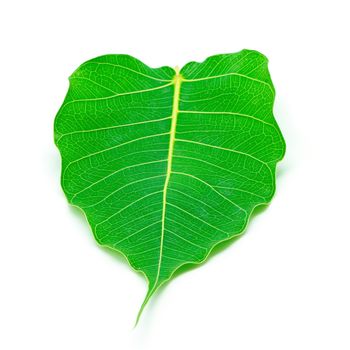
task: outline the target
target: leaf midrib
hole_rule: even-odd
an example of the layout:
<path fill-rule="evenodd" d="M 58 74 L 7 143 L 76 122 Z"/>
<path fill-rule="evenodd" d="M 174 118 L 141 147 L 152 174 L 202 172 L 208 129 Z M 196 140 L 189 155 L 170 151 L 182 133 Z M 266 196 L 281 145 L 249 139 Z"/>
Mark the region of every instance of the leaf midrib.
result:
<path fill-rule="evenodd" d="M 163 190 L 162 213 L 162 221 L 160 243 L 160 248 L 158 266 L 157 273 L 154 285 L 150 294 L 152 294 L 157 287 L 158 282 L 160 274 L 162 260 L 164 239 L 165 229 L 165 222 L 167 202 L 167 193 L 171 174 L 172 170 L 172 164 L 174 148 L 177 119 L 179 111 L 179 100 L 181 83 L 183 79 L 179 71 L 179 67 L 175 67 L 176 74 L 173 81 L 174 83 L 174 90 L 172 111 L 171 122 L 170 134 L 169 145 L 169 149 L 167 161 L 167 166 L 166 177 Z"/>
<path fill-rule="evenodd" d="M 172 171 L 172 164 L 174 147 L 175 141 L 175 137 L 178 113 L 179 115 L 180 89 L 181 83 L 185 80 L 180 73 L 180 69 L 177 65 L 175 68 L 175 76 L 170 84 L 174 86 L 173 102 L 172 106 L 171 125 L 169 135 L 169 149 L 168 153 L 167 162 L 166 178 L 164 184 L 162 192 L 163 193 L 162 204 L 161 232 L 160 241 L 159 259 L 158 260 L 156 277 L 151 288 L 150 281 L 149 282 L 149 289 L 145 298 L 138 313 L 135 325 L 136 326 L 146 304 L 158 287 L 158 283 L 160 275 L 163 254 L 163 250 L 165 229 L 165 222 L 167 202 L 167 192 Z"/>

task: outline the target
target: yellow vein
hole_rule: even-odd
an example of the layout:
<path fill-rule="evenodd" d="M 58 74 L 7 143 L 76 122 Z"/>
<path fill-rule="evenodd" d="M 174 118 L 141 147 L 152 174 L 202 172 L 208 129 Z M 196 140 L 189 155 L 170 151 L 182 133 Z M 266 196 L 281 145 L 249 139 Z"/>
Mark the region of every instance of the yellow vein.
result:
<path fill-rule="evenodd" d="M 61 110 L 68 105 L 77 102 L 86 102 L 95 101 L 106 100 L 111 99 L 116 97 L 128 95 L 142 93 L 157 90 L 165 88 L 171 85 L 173 85 L 173 82 L 167 84 L 152 88 L 141 90 L 134 91 L 122 93 L 115 94 L 110 96 L 94 98 L 83 99 L 73 100 L 68 102 L 62 106 Z"/>
<path fill-rule="evenodd" d="M 269 83 L 266 82 L 243 74 L 237 73 L 229 73 L 225 74 L 207 77 L 194 79 L 183 79 L 183 82 L 192 82 L 203 81 L 213 79 L 220 78 L 228 76 L 238 76 L 253 81 L 266 85 L 271 91 L 274 96 L 274 91 L 272 87 Z"/>
<path fill-rule="evenodd" d="M 213 225 L 197 216 L 191 213 L 186 210 L 171 203 L 168 203 L 168 205 L 175 208 L 201 222 L 212 228 L 225 234 L 228 236 L 229 236 L 229 233 L 223 230 L 218 227 Z"/>
<path fill-rule="evenodd" d="M 140 216 L 139 216 L 134 220 L 128 220 L 123 224 L 118 227 L 114 227 L 116 228 L 110 230 L 109 233 L 112 234 L 115 232 L 122 232 L 122 230 L 120 230 L 126 226 L 131 227 L 133 226 L 131 225 L 137 222 L 145 222 L 145 220 L 146 218 L 155 214 L 157 214 L 161 212 L 161 209 L 151 212 L 148 212 L 147 214 Z M 116 242 L 115 244 L 119 243 L 120 242 Z M 149 209 L 149 206 L 146 208 Z M 160 220 L 159 222 L 161 222 Z M 157 204 L 158 206 L 158 203 Z"/>
<path fill-rule="evenodd" d="M 180 239 L 192 245 L 205 250 L 207 253 L 207 248 L 203 246 L 197 244 L 189 240 L 174 232 L 168 229 L 165 230 L 167 231 Z"/>
<path fill-rule="evenodd" d="M 263 161 L 247 153 L 236 150 L 231 149 L 213 145 L 200 142 L 191 140 L 183 139 L 176 139 L 177 141 L 182 142 L 196 144 L 202 146 L 208 147 L 221 150 L 228 151 L 234 153 L 240 154 L 251 158 L 263 164 L 268 167 L 266 162 Z"/>
<path fill-rule="evenodd" d="M 117 247 L 118 245 L 119 244 L 135 235 L 155 225 L 160 223 L 160 221 L 156 222 L 154 222 L 147 226 L 143 227 L 135 232 L 125 237 L 113 244 L 114 247 Z M 134 248 L 137 245 L 133 245 Z M 143 243 L 145 242 L 140 242 Z"/>
<path fill-rule="evenodd" d="M 213 112 L 209 111 L 195 111 L 191 110 L 187 111 L 186 110 L 182 110 L 178 112 L 180 113 L 197 114 L 217 115 L 228 115 L 244 117 L 255 120 L 257 121 L 273 127 L 276 129 L 276 127 L 272 124 L 251 115 L 235 112 L 221 112 L 217 111 Z"/>
<path fill-rule="evenodd" d="M 174 191 L 181 194 L 182 195 L 195 201 L 201 203 L 202 207 L 203 205 L 205 206 L 216 212 L 220 215 L 225 217 L 226 218 L 230 221 L 232 220 L 232 217 L 230 217 L 221 212 L 212 206 L 208 204 L 203 201 L 196 198 L 185 193 L 181 191 L 176 189 L 170 188 L 171 191 Z M 190 188 L 189 187 L 184 185 L 184 187 Z M 214 187 L 213 185 L 212 187 Z"/>
<path fill-rule="evenodd" d="M 155 137 L 159 137 L 170 134 L 167 132 L 165 133 L 164 133 L 149 135 L 141 137 L 131 140 L 127 141 L 123 143 L 100 150 L 93 153 L 87 154 L 87 155 L 75 160 L 68 163 L 64 171 L 65 173 L 69 167 L 73 164 L 78 162 L 84 159 L 89 158 L 98 154 L 112 150 L 126 145 L 142 140 L 151 138 Z"/>
<path fill-rule="evenodd" d="M 167 160 L 165 159 L 160 159 L 162 160 L 151 161 L 149 162 L 139 163 L 121 168 L 117 170 L 106 176 L 105 176 L 98 180 L 92 183 L 88 186 L 84 188 L 76 193 L 75 193 L 71 199 L 71 201 L 72 203 L 76 196 L 80 194 L 99 183 L 107 179 L 116 174 L 125 170 L 141 166 L 146 165 L 157 163 L 164 162 Z M 140 153 L 142 152 L 137 152 Z M 136 154 L 138 153 L 133 153 Z"/>
<path fill-rule="evenodd" d="M 85 80 L 92 83 L 93 84 L 102 88 L 109 91 L 110 92 L 114 94 L 118 94 L 117 93 L 115 90 L 109 89 L 109 88 L 102 85 L 98 83 L 91 79 L 84 77 L 76 76 L 72 76 L 68 79 L 70 79 L 70 81 L 74 79 L 79 80 Z"/>
<path fill-rule="evenodd" d="M 170 117 L 166 117 L 157 119 L 143 121 L 125 124 L 116 125 L 112 126 L 87 130 L 79 130 L 67 133 L 60 135 L 60 136 L 57 141 L 58 142 L 64 137 L 70 135 L 78 134 L 83 133 L 88 133 L 101 131 L 114 129 L 132 126 L 143 124 L 151 123 L 155 123 L 170 119 L 171 119 L 171 115 Z"/>
<path fill-rule="evenodd" d="M 204 163 L 206 164 L 217 168 L 233 174 L 246 179 L 250 181 L 261 183 L 254 179 L 236 172 L 213 163 L 203 160 L 199 158 L 187 156 L 182 156 L 176 155 L 178 156 L 174 156 L 174 158 L 180 158 L 192 160 Z"/>
<path fill-rule="evenodd" d="M 123 189 L 134 184 L 146 181 L 152 179 L 166 176 L 163 173 L 162 175 L 158 175 L 150 177 L 140 179 L 126 184 L 111 192 L 111 193 L 104 197 L 99 201 L 90 205 L 86 206 L 79 206 L 83 209 L 90 208 L 95 206 L 103 202 Z"/>
<path fill-rule="evenodd" d="M 183 79 L 179 72 L 179 67 L 175 67 L 176 74 L 174 80 L 174 92 L 173 101 L 172 120 L 170 132 L 169 148 L 167 169 L 165 183 L 164 182 L 163 195 L 162 218 L 162 224 L 160 244 L 160 252 L 159 257 L 158 268 L 156 278 L 153 289 L 150 295 L 156 287 L 159 279 L 160 272 L 162 259 L 164 238 L 165 226 L 165 222 L 167 199 L 167 192 L 172 169 L 173 152 L 174 148 L 176 128 L 179 105 L 180 87 Z"/>
<path fill-rule="evenodd" d="M 107 218 L 100 222 L 96 224 L 94 228 L 96 233 L 98 226 L 108 221 L 112 218 L 119 214 L 128 208 L 136 203 L 141 201 L 144 200 L 144 199 L 154 195 L 157 194 L 161 193 L 163 191 L 157 191 L 148 194 L 130 203 L 121 209 L 117 212 L 107 217 Z"/>
<path fill-rule="evenodd" d="M 191 174 L 186 173 L 182 172 L 172 172 L 175 174 L 181 175 L 193 178 L 209 187 L 210 188 L 216 193 L 224 199 L 240 210 L 244 212 L 247 216 L 247 211 L 241 207 L 236 203 L 232 201 L 228 198 L 219 192 L 211 185 L 205 181 Z"/>
<path fill-rule="evenodd" d="M 85 62 L 80 68 L 85 65 L 90 64 L 102 65 L 106 65 L 118 68 L 124 69 L 137 74 L 154 80 L 166 82 L 170 82 L 172 80 L 170 79 L 161 79 L 145 74 L 127 67 L 121 65 L 104 62 Z"/>

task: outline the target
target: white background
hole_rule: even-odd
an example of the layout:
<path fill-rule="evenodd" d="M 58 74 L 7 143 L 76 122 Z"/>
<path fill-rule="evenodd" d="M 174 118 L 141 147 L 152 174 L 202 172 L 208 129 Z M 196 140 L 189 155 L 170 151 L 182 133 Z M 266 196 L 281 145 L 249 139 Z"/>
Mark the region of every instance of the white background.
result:
<path fill-rule="evenodd" d="M 299 350 L 322 349 L 350 350 L 350 244 L 349 212 L 350 92 L 350 33 L 348 1 L 260 1 L 165 1 L 46 1 L 3 1 L 0 10 L 0 87 L 1 217 L 0 240 L 0 348 L 4 350 L 175 349 Z M 60 157 L 53 143 L 53 121 L 67 91 L 69 75 L 85 60 L 107 53 L 129 53 L 152 67 L 182 65 L 191 60 L 201 61 L 209 55 L 239 51 L 244 48 L 259 50 L 269 57 L 272 77 L 277 92 L 275 115 L 287 142 L 286 158 L 278 166 L 277 193 L 270 206 L 252 220 L 244 236 L 214 256 L 202 266 L 180 275 L 158 293 L 150 303 L 136 329 L 132 329 L 135 318 L 146 291 L 146 284 L 142 277 L 131 270 L 121 257 L 112 255 L 96 245 L 82 215 L 68 205 L 59 185 Z"/>

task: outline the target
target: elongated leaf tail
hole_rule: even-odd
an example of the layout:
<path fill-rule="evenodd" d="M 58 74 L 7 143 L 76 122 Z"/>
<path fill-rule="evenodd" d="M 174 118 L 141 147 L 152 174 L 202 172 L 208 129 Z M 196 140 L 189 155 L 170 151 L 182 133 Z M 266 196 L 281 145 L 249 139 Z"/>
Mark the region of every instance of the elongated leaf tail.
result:
<path fill-rule="evenodd" d="M 149 284 L 148 291 L 142 304 L 137 315 L 137 317 L 135 323 L 134 328 L 136 327 L 139 321 L 144 309 L 146 306 L 148 302 L 157 289 L 157 285 L 151 284 Z"/>

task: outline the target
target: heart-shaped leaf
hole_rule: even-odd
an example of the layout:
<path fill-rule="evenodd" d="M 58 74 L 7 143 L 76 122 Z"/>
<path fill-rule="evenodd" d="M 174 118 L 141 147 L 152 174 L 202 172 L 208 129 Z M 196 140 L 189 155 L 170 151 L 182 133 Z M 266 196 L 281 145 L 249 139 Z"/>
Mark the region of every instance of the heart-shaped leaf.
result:
<path fill-rule="evenodd" d="M 152 69 L 133 57 L 126 55 L 109 55 L 96 58 L 81 65 L 70 78 L 69 91 L 55 121 L 55 141 L 62 155 L 62 187 L 70 203 L 83 210 L 98 243 L 121 252 L 133 268 L 143 273 L 149 281 L 148 291 L 140 313 L 157 288 L 172 277 L 174 271 L 184 264 L 203 262 L 216 244 L 242 233 L 254 208 L 271 200 L 275 190 L 275 165 L 284 155 L 285 143 L 273 116 L 274 89 L 270 77 L 265 56 L 255 51 L 244 50 L 238 53 L 211 56 L 202 63 L 190 62 L 180 70 L 167 67 Z"/>

